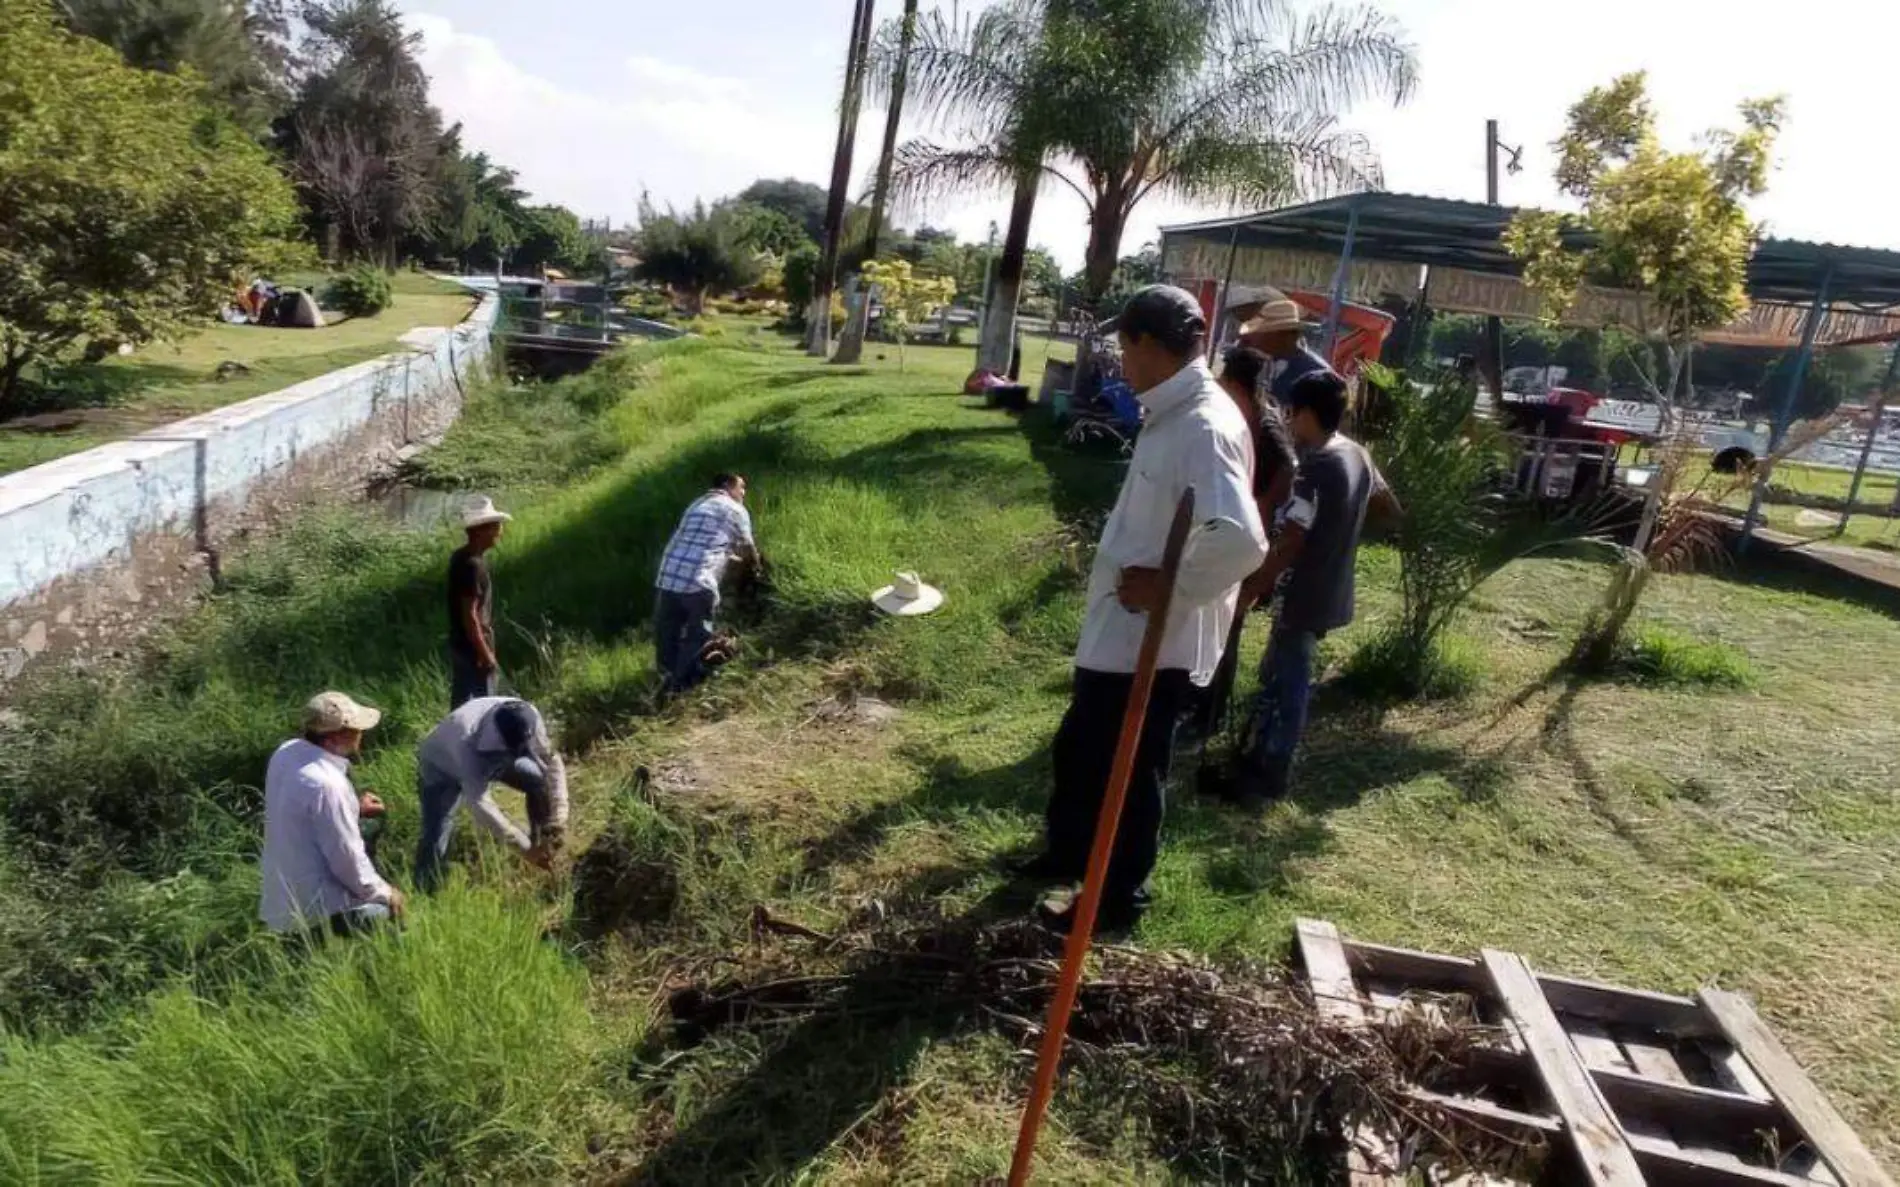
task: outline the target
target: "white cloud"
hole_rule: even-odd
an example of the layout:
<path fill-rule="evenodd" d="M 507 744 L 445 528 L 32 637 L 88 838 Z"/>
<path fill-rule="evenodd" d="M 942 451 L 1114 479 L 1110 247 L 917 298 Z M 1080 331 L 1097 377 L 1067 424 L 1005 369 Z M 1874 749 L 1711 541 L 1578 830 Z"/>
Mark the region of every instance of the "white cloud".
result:
<path fill-rule="evenodd" d="M 518 171 L 522 184 L 540 200 L 565 204 L 586 216 L 631 219 L 642 188 L 650 189 L 657 202 L 682 204 L 730 193 L 760 175 L 808 175 L 831 149 L 822 117 L 757 95 L 743 82 L 644 57 L 628 59 L 622 73 L 580 83 L 534 75 L 510 60 L 494 40 L 458 29 L 450 20 L 430 14 L 412 14 L 404 19 L 423 38 L 419 58 L 431 81 L 431 97 L 449 120 L 463 123 L 465 143 Z"/>

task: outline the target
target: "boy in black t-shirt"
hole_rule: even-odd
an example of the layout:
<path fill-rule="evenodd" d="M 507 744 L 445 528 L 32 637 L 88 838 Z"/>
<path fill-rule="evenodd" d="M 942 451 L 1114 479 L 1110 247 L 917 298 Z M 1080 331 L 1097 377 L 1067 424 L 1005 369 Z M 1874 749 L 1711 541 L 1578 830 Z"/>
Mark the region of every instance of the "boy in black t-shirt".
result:
<path fill-rule="evenodd" d="M 500 540 L 504 526 L 512 517 L 496 508 L 491 500 L 483 497 L 469 508 L 463 519 L 467 543 L 451 555 L 448 570 L 448 647 L 451 711 L 472 699 L 497 695 L 498 665 L 494 647 L 492 582 L 485 555 Z"/>

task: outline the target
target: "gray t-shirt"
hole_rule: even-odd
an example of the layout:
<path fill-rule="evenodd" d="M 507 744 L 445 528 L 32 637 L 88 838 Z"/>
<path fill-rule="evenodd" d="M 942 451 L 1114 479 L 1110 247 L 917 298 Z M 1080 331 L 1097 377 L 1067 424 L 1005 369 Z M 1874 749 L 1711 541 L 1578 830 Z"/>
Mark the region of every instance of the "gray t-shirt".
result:
<path fill-rule="evenodd" d="M 1280 627 L 1322 633 L 1349 625 L 1355 614 L 1355 559 L 1370 496 L 1384 484 L 1362 445 L 1336 432 L 1325 445 L 1303 454 L 1284 515 L 1286 521 L 1306 528 L 1306 540 L 1286 579 L 1278 621 Z"/>

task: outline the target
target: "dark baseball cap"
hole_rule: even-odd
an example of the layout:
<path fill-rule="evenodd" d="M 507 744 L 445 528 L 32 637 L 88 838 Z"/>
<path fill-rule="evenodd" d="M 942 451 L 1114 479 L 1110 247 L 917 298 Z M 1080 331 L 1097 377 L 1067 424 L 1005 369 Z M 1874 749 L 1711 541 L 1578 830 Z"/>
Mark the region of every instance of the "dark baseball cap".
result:
<path fill-rule="evenodd" d="M 1142 288 L 1132 295 L 1113 323 L 1117 331 L 1130 337 L 1148 336 L 1167 344 L 1190 343 L 1206 331 L 1206 320 L 1198 300 L 1185 290 L 1171 285 L 1157 284 Z"/>

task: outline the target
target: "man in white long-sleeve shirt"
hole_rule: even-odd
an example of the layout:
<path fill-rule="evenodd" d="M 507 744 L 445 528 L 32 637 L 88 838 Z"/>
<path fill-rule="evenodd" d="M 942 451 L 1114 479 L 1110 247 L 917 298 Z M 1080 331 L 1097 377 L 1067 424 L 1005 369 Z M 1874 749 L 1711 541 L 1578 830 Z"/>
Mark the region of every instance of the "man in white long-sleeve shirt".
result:
<path fill-rule="evenodd" d="M 484 697 L 471 700 L 452 711 L 422 742 L 418 756 L 418 778 L 423 820 L 416 860 L 416 887 L 429 892 L 438 885 L 452 832 L 453 812 L 458 803 L 465 804 L 479 825 L 530 863 L 547 868 L 563 837 L 569 813 L 564 763 L 551 745 L 541 713 L 530 703 L 513 697 Z M 488 787 L 497 781 L 525 793 L 531 830 L 525 835 L 495 804 Z"/>
<path fill-rule="evenodd" d="M 328 928 L 341 936 L 360 932 L 404 911 L 403 895 L 376 872 L 362 835 L 361 816 L 381 814 L 382 806 L 374 795 L 358 795 L 349 778 L 350 760 L 359 750 L 363 733 L 377 724 L 381 713 L 334 691 L 315 696 L 304 708 L 304 736 L 283 743 L 272 755 L 265 779 L 265 837 L 261 863 L 262 880 L 260 915 L 271 929 L 280 933 Z"/>
<path fill-rule="evenodd" d="M 1104 928 L 1127 929 L 1146 904 L 1146 882 L 1156 860 L 1176 723 L 1194 687 L 1208 685 L 1221 658 L 1242 580 L 1259 568 L 1267 553 L 1266 537 L 1252 492 L 1253 445 L 1247 422 L 1201 360 L 1206 323 L 1194 297 L 1176 287 L 1156 285 L 1134 294 L 1118 320 L 1123 373 L 1144 406 L 1144 424 L 1118 499 L 1098 545 L 1088 586 L 1086 615 L 1076 653 L 1072 701 L 1053 743 L 1054 785 L 1046 817 L 1046 851 L 1021 868 L 1023 874 L 1058 881 L 1077 881 L 1084 873 L 1149 611 L 1162 595 L 1159 566 L 1178 501 L 1190 488 L 1194 493 L 1194 526 L 1181 562 L 1153 689 L 1099 913 Z M 1070 910 L 1048 918 L 1050 926 L 1067 931 Z"/>

